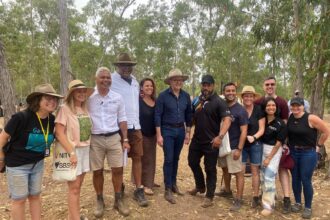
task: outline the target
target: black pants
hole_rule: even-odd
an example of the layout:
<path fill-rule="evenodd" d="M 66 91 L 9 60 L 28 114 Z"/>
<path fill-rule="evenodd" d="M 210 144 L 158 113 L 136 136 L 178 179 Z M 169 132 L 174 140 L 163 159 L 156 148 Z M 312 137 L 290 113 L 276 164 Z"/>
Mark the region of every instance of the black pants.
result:
<path fill-rule="evenodd" d="M 216 169 L 218 154 L 219 153 L 218 149 L 213 149 L 211 144 L 204 144 L 202 145 L 197 143 L 196 141 L 192 140 L 189 148 L 188 161 L 190 167 L 194 175 L 195 183 L 197 189 L 205 189 L 205 182 L 204 175 L 200 163 L 201 159 L 204 155 L 204 162 L 206 177 L 206 187 L 207 191 L 206 193 L 206 197 L 213 198 L 216 187 L 217 177 L 217 169 Z"/>

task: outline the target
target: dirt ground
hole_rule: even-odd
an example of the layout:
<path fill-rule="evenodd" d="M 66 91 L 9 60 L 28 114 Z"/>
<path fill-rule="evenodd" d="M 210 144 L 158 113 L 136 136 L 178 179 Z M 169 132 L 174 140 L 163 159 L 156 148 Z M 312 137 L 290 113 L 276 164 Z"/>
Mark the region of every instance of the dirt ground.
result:
<path fill-rule="evenodd" d="M 244 204 L 241 210 L 237 213 L 230 212 L 229 209 L 233 200 L 215 197 L 214 206 L 209 208 L 205 209 L 200 206 L 203 200 L 203 196 L 201 195 L 194 197 L 187 194 L 183 196 L 176 196 L 177 204 L 172 205 L 165 201 L 163 195 L 164 188 L 155 188 L 155 195 L 146 197 L 150 203 L 150 207 L 144 208 L 139 207 L 132 198 L 134 188 L 130 181 L 130 175 L 131 163 L 125 169 L 125 175 L 126 191 L 125 200 L 130 209 L 131 213 L 126 219 L 203 219 L 264 219 L 260 214 L 261 208 L 257 209 L 250 208 L 250 203 L 252 196 L 251 177 L 245 177 L 246 181 L 244 195 Z M 67 191 L 67 187 L 65 183 L 54 182 L 51 178 L 51 158 L 46 159 L 46 167 L 43 184 L 42 200 L 43 202 L 42 218 L 50 220 L 66 219 L 67 215 L 67 203 L 66 199 Z M 313 181 L 314 189 L 313 212 L 313 219 L 330 219 L 330 179 L 325 180 L 326 170 L 319 170 L 314 173 Z M 81 212 L 90 219 L 95 219 L 93 214 L 95 199 L 95 195 L 92 183 L 92 174 L 88 173 L 83 184 L 81 196 Z M 187 155 L 188 147 L 184 146 L 181 156 L 178 177 L 178 185 L 183 192 L 194 188 L 194 182 L 192 173 L 187 163 Z M 105 171 L 105 196 L 106 210 L 102 219 L 124 219 L 112 208 L 113 204 L 114 196 L 111 180 L 111 175 L 110 171 Z M 5 175 L 0 174 L 0 219 L 10 219 L 10 201 L 8 197 L 7 187 Z M 294 214 L 284 215 L 280 212 L 282 204 L 282 197 L 279 183 L 277 183 L 278 187 L 278 195 L 279 199 L 276 205 L 276 212 L 268 219 L 301 219 L 300 214 Z M 163 160 L 162 149 L 158 147 L 157 158 L 157 166 L 156 183 L 162 184 L 162 164 Z M 217 191 L 220 189 L 221 169 L 218 169 L 218 184 Z M 330 151 L 330 140 L 326 144 L 328 153 Z M 233 178 L 232 183 L 232 188 L 235 189 L 235 182 Z M 324 120 L 330 122 L 329 114 Z M 293 194 L 290 199 L 293 201 Z M 0 120 L 0 129 L 2 124 Z"/>

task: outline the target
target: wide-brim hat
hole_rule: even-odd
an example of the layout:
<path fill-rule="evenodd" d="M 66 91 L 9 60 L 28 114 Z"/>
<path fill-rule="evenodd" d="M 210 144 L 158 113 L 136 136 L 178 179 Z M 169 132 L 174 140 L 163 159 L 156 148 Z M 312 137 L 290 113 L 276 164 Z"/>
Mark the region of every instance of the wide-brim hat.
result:
<path fill-rule="evenodd" d="M 258 93 L 256 93 L 254 87 L 252 86 L 246 85 L 248 86 L 244 86 L 241 93 L 237 94 L 242 98 L 243 95 L 246 94 L 253 94 L 257 100 L 259 98 L 262 96 Z"/>
<path fill-rule="evenodd" d="M 117 65 L 124 64 L 133 66 L 137 64 L 137 62 L 132 60 L 128 53 L 121 53 L 117 56 L 117 60 L 114 62 L 112 63 L 117 66 Z"/>
<path fill-rule="evenodd" d="M 180 69 L 172 69 L 169 73 L 167 77 L 167 79 L 166 77 L 164 81 L 166 84 L 170 84 L 170 80 L 175 77 L 181 77 L 183 81 L 185 81 L 189 78 L 188 77 L 187 75 L 183 75 Z"/>
<path fill-rule="evenodd" d="M 70 95 L 71 95 L 74 90 L 79 89 L 86 89 L 87 97 L 88 97 L 93 94 L 94 90 L 94 88 L 88 87 L 80 80 L 76 79 L 77 80 L 73 80 L 69 83 L 68 87 L 68 91 L 67 94 L 65 98 L 67 100 Z"/>
<path fill-rule="evenodd" d="M 56 93 L 56 91 L 51 84 L 45 83 L 46 84 L 37 85 L 32 93 L 27 96 L 26 101 L 29 105 L 32 102 L 35 97 L 43 95 L 53 96 L 59 98 L 65 98 L 61 95 Z"/>

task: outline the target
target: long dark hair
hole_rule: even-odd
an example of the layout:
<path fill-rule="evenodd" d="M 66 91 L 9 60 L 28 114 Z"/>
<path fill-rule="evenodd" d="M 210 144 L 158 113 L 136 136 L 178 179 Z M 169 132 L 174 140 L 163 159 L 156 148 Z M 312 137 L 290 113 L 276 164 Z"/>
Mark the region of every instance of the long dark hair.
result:
<path fill-rule="evenodd" d="M 43 95 L 38 95 L 34 97 L 33 98 L 30 103 L 29 102 L 27 108 L 32 111 L 35 112 L 37 112 L 39 110 L 40 106 L 40 102 L 42 98 Z"/>
<path fill-rule="evenodd" d="M 147 78 L 143 78 L 140 82 L 140 94 L 143 95 L 142 90 L 142 88 L 146 81 L 150 81 L 152 83 L 153 87 L 153 91 L 151 95 L 151 97 L 155 102 L 156 96 L 156 86 L 154 80 L 150 78 L 146 77 Z"/>
<path fill-rule="evenodd" d="M 262 110 L 264 111 L 265 115 L 267 115 L 266 108 L 266 107 L 268 103 L 268 102 L 272 101 L 274 102 L 276 106 L 276 110 L 274 115 L 276 116 L 274 117 L 279 117 L 279 107 L 276 101 L 275 102 L 275 98 L 271 97 L 267 97 L 267 99 L 266 97 L 261 105 Z"/>

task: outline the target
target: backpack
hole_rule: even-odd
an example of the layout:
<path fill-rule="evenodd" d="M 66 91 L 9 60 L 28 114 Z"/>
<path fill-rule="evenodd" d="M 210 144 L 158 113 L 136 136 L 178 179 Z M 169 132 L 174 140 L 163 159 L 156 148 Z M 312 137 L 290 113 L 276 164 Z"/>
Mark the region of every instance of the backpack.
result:
<path fill-rule="evenodd" d="M 10 147 L 12 142 L 13 142 L 19 138 L 19 134 L 25 129 L 26 129 L 28 120 L 28 110 L 26 110 L 16 113 L 20 120 L 24 122 L 20 124 L 16 131 L 14 136 L 11 136 L 9 141 L 5 144 L 2 149 L 4 153 L 5 157 L 8 152 L 10 152 Z M 4 173 L 6 169 L 6 162 L 5 165 L 3 169 L 1 171 L 0 169 L 0 173 Z"/>

